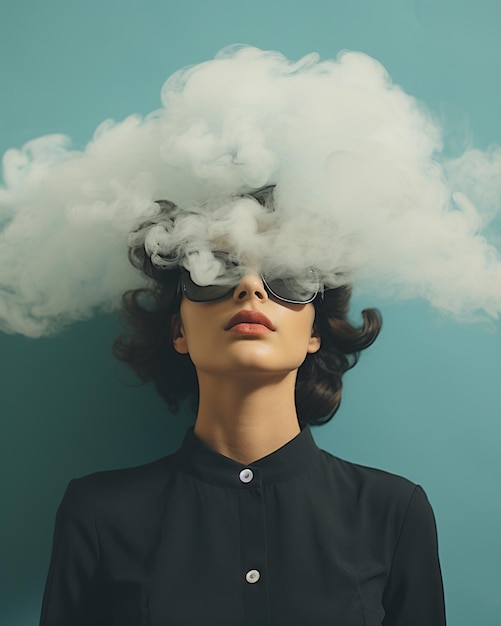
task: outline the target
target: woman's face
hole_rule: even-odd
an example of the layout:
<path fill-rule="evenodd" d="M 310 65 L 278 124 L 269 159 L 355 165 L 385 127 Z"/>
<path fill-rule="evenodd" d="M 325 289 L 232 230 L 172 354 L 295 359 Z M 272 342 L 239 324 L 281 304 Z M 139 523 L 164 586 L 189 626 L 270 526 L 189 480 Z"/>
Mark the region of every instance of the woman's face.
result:
<path fill-rule="evenodd" d="M 173 345 L 179 353 L 188 354 L 199 373 L 233 375 L 264 376 L 274 374 L 285 374 L 298 369 L 308 353 L 316 352 L 320 346 L 320 339 L 315 335 L 313 327 L 315 312 L 313 304 L 288 304 L 269 296 L 259 275 L 251 273 L 244 275 L 231 294 L 220 300 L 209 302 L 193 302 L 185 298 L 181 301 L 180 316 L 173 322 Z"/>

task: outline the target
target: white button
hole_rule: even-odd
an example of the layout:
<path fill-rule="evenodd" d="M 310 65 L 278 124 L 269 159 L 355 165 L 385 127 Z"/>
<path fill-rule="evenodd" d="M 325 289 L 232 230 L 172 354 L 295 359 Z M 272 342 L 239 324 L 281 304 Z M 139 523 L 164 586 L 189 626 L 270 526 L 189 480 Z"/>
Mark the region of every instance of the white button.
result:
<path fill-rule="evenodd" d="M 246 581 L 249 583 L 257 583 L 260 578 L 260 572 L 257 570 L 249 570 L 246 574 Z"/>
<path fill-rule="evenodd" d="M 248 483 L 252 481 L 254 476 L 252 470 L 248 468 L 243 470 L 242 470 L 239 475 L 240 480 L 244 483 Z"/>

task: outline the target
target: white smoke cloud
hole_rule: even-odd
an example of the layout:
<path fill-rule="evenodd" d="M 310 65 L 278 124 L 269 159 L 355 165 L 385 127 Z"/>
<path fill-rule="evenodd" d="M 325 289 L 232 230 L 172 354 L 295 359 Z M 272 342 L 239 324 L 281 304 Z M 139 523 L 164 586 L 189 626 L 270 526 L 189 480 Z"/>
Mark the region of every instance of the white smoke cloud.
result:
<path fill-rule="evenodd" d="M 247 47 L 230 47 L 220 52 L 215 59 L 178 72 L 168 79 L 162 90 L 162 107 L 145 118 L 132 116 L 119 123 L 104 121 L 83 151 L 72 150 L 69 138 L 58 135 L 38 138 L 3 155 L 3 184 L 0 188 L 0 329 L 33 337 L 51 334 L 73 321 L 90 317 L 96 311 L 117 308 L 122 291 L 145 284 L 143 277 L 127 263 L 128 234 L 143 221 L 158 216 L 157 199 L 168 199 L 179 205 L 181 212 L 172 231 L 159 226 L 142 236 L 151 252 L 174 247 L 181 256 L 199 250 L 199 257 L 190 257 L 191 268 L 202 282 L 211 278 L 207 257 L 222 240 L 242 259 L 256 259 L 271 271 L 317 269 L 328 286 L 347 279 L 372 292 L 395 298 L 425 297 L 433 305 L 460 317 L 472 318 L 480 312 L 496 318 L 501 310 L 501 261 L 498 249 L 501 188 L 501 148 L 495 146 L 484 152 L 472 149 L 451 162 L 442 158 L 441 128 L 422 104 L 393 83 L 380 63 L 359 52 L 342 52 L 336 60 L 320 61 L 314 53 L 293 64 L 280 54 Z M 271 214 L 252 200 L 235 195 L 274 183 L 276 210 Z"/>

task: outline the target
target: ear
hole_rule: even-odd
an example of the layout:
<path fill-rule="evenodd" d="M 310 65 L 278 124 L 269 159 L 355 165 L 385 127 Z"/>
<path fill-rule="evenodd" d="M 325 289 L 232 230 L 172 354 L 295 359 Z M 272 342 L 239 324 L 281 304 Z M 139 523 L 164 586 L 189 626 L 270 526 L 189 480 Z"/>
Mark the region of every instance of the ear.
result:
<path fill-rule="evenodd" d="M 174 314 L 171 319 L 171 334 L 173 346 L 176 351 L 181 354 L 188 354 L 188 348 L 186 339 L 184 335 L 184 331 L 181 319 L 179 314 Z"/>
<path fill-rule="evenodd" d="M 321 340 L 320 335 L 319 335 L 315 326 L 313 326 L 311 337 L 310 336 L 307 352 L 310 354 L 316 353 L 320 348 L 321 344 Z"/>

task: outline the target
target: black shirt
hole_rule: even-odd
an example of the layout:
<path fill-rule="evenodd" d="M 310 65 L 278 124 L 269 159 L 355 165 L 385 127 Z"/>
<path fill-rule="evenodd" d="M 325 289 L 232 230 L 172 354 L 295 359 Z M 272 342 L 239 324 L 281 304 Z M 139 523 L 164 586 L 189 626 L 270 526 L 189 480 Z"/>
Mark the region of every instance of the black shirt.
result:
<path fill-rule="evenodd" d="M 378 626 L 442 626 L 445 622 L 442 582 L 437 550 L 436 528 L 432 510 L 422 489 L 403 478 L 336 458 L 317 447 L 307 426 L 297 437 L 270 455 L 246 466 L 219 454 L 199 440 L 190 428 L 180 449 L 172 455 L 141 467 L 98 473 L 71 481 L 58 510 L 51 563 L 43 603 L 41 626 Z"/>

